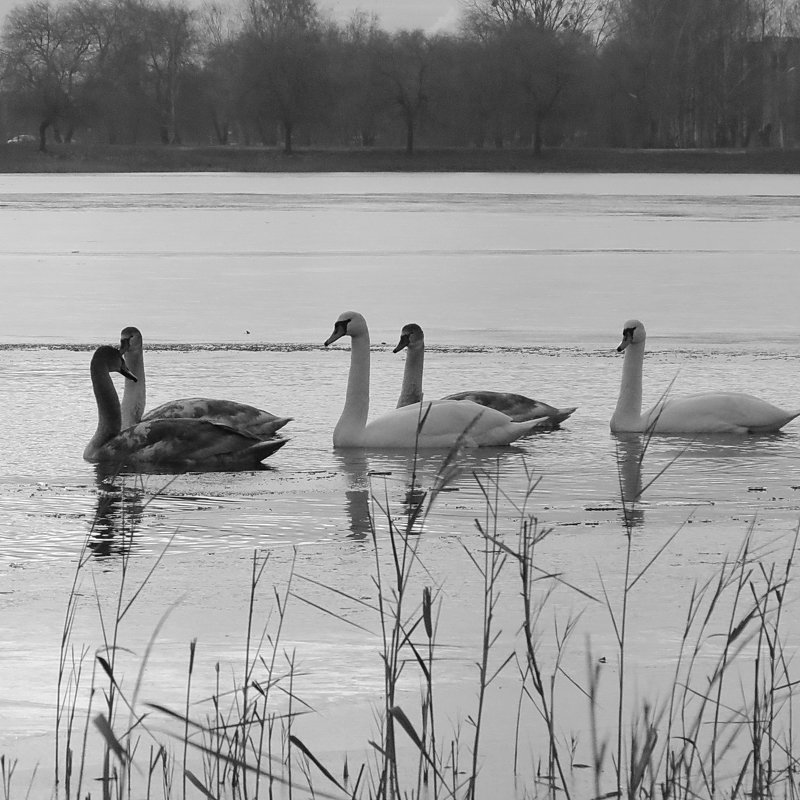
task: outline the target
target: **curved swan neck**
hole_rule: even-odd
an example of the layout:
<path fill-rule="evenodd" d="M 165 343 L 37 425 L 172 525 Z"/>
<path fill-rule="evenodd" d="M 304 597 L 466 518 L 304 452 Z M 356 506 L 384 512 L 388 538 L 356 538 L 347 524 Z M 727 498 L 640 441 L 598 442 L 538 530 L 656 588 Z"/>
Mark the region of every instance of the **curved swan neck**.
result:
<path fill-rule="evenodd" d="M 368 331 L 351 337 L 351 357 L 345 404 L 343 411 L 334 431 L 334 444 L 351 444 L 354 438 L 362 435 L 367 421 L 369 410 L 370 362 L 370 341 Z"/>
<path fill-rule="evenodd" d="M 620 392 L 614 416 L 616 420 L 635 418 L 637 420 L 641 417 L 642 401 L 642 381 L 644 350 L 644 342 L 630 344 L 625 351 Z"/>
<path fill-rule="evenodd" d="M 137 377 L 137 381 L 126 380 L 124 386 L 121 407 L 121 429 L 125 429 L 134 425 L 141 421 L 146 405 L 146 385 L 143 350 L 130 350 L 125 353 L 125 360 L 129 369 Z"/>
<path fill-rule="evenodd" d="M 397 409 L 423 400 L 424 347 L 412 347 L 407 350 L 402 387 L 397 406 Z"/>
<path fill-rule="evenodd" d="M 89 444 L 87 450 L 98 448 L 120 433 L 121 427 L 121 413 L 118 395 L 107 367 L 97 359 L 93 359 L 90 370 L 94 393 L 98 411 L 98 425 L 96 431 Z"/>

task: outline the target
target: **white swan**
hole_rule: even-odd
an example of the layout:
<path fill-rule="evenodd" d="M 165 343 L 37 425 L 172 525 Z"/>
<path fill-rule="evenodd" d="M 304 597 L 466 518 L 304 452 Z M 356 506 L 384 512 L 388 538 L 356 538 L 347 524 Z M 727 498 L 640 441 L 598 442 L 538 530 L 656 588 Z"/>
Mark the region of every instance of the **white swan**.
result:
<path fill-rule="evenodd" d="M 363 316 L 351 310 L 340 315 L 330 336 L 325 342 L 325 347 L 345 336 L 351 336 L 351 360 L 345 405 L 333 434 L 333 444 L 337 447 L 409 448 L 449 448 L 460 442 L 466 446 L 495 446 L 506 445 L 527 434 L 539 421 L 516 423 L 503 413 L 466 401 L 443 401 L 417 403 L 394 410 L 368 423 L 370 368 L 370 342 L 368 328 Z"/>
<path fill-rule="evenodd" d="M 138 378 L 137 382 L 126 380 L 121 407 L 123 430 L 141 421 L 182 418 L 201 419 L 226 425 L 257 436 L 262 439 L 270 437 L 289 422 L 291 418 L 278 417 L 268 412 L 246 404 L 234 401 L 204 398 L 188 398 L 170 401 L 161 405 L 147 413 L 144 412 L 146 401 L 146 380 L 145 376 L 142 334 L 137 328 L 131 326 L 123 329 L 120 335 L 120 350 L 125 357 L 128 367 Z"/>
<path fill-rule="evenodd" d="M 83 454 L 84 459 L 91 462 L 113 463 L 135 467 L 158 465 L 191 469 L 219 470 L 237 468 L 254 468 L 289 440 L 276 438 L 264 441 L 260 437 L 219 424 L 198 419 L 161 419 L 142 422 L 121 431 L 121 412 L 119 398 L 111 378 L 110 372 L 118 372 L 131 381 L 136 381 L 136 377 L 128 368 L 120 351 L 110 346 L 102 346 L 93 353 L 90 371 L 98 412 L 98 427 Z"/>
<path fill-rule="evenodd" d="M 730 433 L 738 434 L 775 432 L 799 415 L 800 411 L 786 411 L 749 394 L 730 392 L 710 392 L 678 398 L 666 397 L 642 415 L 642 377 L 646 335 L 644 324 L 634 319 L 624 323 L 622 341 L 616 350 L 625 352 L 619 398 L 610 422 L 612 432 L 644 432 L 652 429 L 657 433 L 677 434 Z"/>
<path fill-rule="evenodd" d="M 445 396 L 444 400 L 469 400 L 483 406 L 493 408 L 505 414 L 515 421 L 543 420 L 537 430 L 556 428 L 575 411 L 576 407 L 560 409 L 520 394 L 492 391 L 466 391 Z M 422 392 L 425 347 L 423 330 L 417 323 L 409 323 L 402 328 L 399 341 L 393 352 L 397 353 L 403 349 L 407 349 L 402 388 L 397 406 L 399 408 L 421 401 L 424 397 Z"/>

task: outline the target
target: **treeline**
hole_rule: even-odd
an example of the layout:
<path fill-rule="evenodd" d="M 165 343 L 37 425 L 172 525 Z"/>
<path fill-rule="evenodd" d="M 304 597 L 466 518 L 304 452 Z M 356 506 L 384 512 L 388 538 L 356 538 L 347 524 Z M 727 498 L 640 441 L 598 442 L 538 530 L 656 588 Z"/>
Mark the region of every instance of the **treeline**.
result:
<path fill-rule="evenodd" d="M 800 0 L 473 0 L 465 6 L 458 32 L 430 35 L 418 30 L 387 32 L 376 18 L 360 13 L 343 23 L 329 18 L 314 0 L 245 0 L 235 9 L 208 4 L 198 9 L 183 0 L 30 0 L 14 8 L 2 23 L 0 62 L 0 124 L 8 134 L 35 130 L 43 150 L 50 139 L 133 143 L 224 144 L 333 147 L 490 147 L 579 145 L 629 147 L 728 147 L 794 144 L 797 138 Z"/>

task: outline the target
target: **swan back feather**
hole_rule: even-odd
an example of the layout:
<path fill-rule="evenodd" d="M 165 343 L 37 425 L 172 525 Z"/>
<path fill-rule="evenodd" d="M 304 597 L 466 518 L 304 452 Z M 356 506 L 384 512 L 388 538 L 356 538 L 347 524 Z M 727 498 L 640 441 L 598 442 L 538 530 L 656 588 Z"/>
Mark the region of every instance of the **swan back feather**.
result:
<path fill-rule="evenodd" d="M 578 407 L 571 407 L 560 409 L 548 404 L 520 394 L 501 392 L 475 390 L 455 393 L 442 398 L 462 401 L 467 400 L 501 411 L 516 421 L 523 421 L 539 419 L 545 419 L 553 428 L 567 419 L 576 411 Z"/>
<path fill-rule="evenodd" d="M 205 398 L 186 398 L 166 402 L 142 416 L 142 421 L 179 418 L 200 419 L 226 425 L 264 438 L 272 436 L 292 419 L 279 417 L 268 412 L 246 404 L 228 400 Z"/>

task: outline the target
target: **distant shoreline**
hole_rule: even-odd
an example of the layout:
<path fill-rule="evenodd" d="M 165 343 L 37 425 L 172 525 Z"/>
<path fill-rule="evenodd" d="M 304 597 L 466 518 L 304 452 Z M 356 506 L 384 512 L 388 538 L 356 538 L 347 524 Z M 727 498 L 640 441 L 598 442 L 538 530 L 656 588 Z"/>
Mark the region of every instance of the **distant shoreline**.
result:
<path fill-rule="evenodd" d="M 421 149 L 410 156 L 401 150 L 385 149 L 299 149 L 288 157 L 278 148 L 228 146 L 118 145 L 51 144 L 47 153 L 39 153 L 36 143 L 0 144 L 0 173 L 233 172 L 495 172 L 522 173 L 637 173 L 800 174 L 800 149 L 695 150 L 549 149 L 537 158 L 530 149 Z"/>

